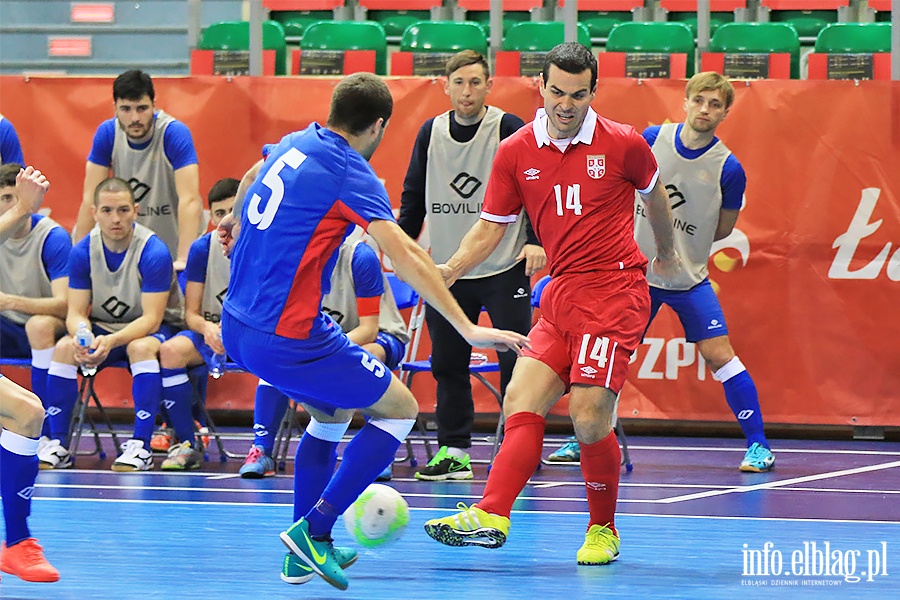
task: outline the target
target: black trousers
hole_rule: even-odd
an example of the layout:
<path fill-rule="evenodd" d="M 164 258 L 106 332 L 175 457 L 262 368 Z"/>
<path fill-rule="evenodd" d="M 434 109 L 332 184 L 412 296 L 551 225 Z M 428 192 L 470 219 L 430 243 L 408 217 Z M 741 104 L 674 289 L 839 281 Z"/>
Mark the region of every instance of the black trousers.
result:
<path fill-rule="evenodd" d="M 440 445 L 469 449 L 474 419 L 474 407 L 469 370 L 471 347 L 441 315 L 430 306 L 426 306 L 426 320 L 432 343 L 432 371 L 437 384 L 437 405 L 436 412 L 438 439 Z M 458 281 L 449 289 L 469 319 L 477 323 L 483 306 L 486 310 L 494 327 L 527 334 L 531 327 L 530 280 L 525 274 L 525 260 L 503 273 L 483 278 Z M 516 358 L 515 352 L 498 352 L 501 377 L 501 394 L 505 394 L 505 389 L 511 377 Z"/>

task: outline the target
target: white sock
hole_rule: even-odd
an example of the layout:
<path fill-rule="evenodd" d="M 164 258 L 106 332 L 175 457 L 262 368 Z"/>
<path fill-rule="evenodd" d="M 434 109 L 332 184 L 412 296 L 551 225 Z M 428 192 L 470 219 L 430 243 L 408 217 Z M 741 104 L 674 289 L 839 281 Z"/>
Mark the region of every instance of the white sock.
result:
<path fill-rule="evenodd" d="M 454 447 L 448 447 L 447 451 L 447 455 L 454 458 L 458 459 L 462 459 L 468 455 L 467 449 L 463 449 Z"/>

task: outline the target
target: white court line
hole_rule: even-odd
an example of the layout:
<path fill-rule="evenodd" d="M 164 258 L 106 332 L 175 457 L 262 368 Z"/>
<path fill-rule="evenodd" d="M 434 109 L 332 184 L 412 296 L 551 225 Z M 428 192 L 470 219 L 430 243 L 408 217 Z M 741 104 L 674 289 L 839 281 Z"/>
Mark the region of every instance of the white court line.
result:
<path fill-rule="evenodd" d="M 900 526 L 897 521 L 869 520 L 834 519 L 795 518 L 728 516 L 694 515 L 675 515 L 619 512 L 616 517 L 636 517 L 678 519 L 695 519 L 751 521 L 796 522 L 821 523 L 863 524 L 875 524 L 891 526 Z M 47 498 L 35 497 L 34 500 L 45 502 L 89 502 L 122 503 L 132 504 L 153 502 L 159 504 L 194 506 L 198 504 L 239 507 L 271 507 L 276 508 L 291 507 L 293 504 L 267 503 L 248 503 L 227 501 L 211 502 L 206 501 L 202 502 L 181 500 L 151 501 L 135 499 L 89 498 Z M 590 514 L 586 511 L 515 510 L 511 513 L 523 514 L 570 515 L 585 516 Z M 411 511 L 424 511 L 435 512 L 452 511 L 453 509 L 410 507 Z"/>
<path fill-rule="evenodd" d="M 742 493 L 777 488 L 795 484 L 869 472 L 878 471 L 893 468 L 900 467 L 900 460 L 881 464 L 829 472 L 783 480 L 770 482 L 747 486 L 738 486 L 723 490 L 716 490 L 655 500 L 649 502 L 663 504 L 668 504 L 712 497 L 733 493 Z"/>
<path fill-rule="evenodd" d="M 900 451 L 847 450 L 829 449 L 810 449 L 788 448 L 778 448 L 776 443 L 776 448 L 772 451 L 778 454 L 839 454 L 869 456 L 900 456 Z M 709 447 L 671 446 L 638 446 L 629 444 L 629 450 L 655 450 L 680 451 L 735 452 L 746 453 L 746 448 Z M 565 463 L 555 463 L 558 464 L 567 464 Z"/>
<path fill-rule="evenodd" d="M 210 481 L 215 480 L 220 480 L 236 478 L 240 477 L 240 473 L 235 473 L 233 474 L 225 474 L 210 476 L 206 477 L 205 479 Z"/>

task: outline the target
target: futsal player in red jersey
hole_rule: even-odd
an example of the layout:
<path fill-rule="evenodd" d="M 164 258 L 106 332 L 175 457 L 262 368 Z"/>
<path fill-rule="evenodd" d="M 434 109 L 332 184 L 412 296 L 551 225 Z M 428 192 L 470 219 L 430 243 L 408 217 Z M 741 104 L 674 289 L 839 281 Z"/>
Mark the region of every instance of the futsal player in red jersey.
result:
<path fill-rule="evenodd" d="M 557 45 L 545 58 L 540 89 L 545 104 L 533 121 L 502 142 L 494 161 L 480 221 L 468 232 L 456 253 L 440 268 L 449 285 L 485 258 L 496 247 L 505 229 L 525 208 L 546 251 L 552 279 L 542 294 L 542 317 L 529 334 L 532 346 L 518 361 L 504 399 L 505 440 L 490 472 L 482 500 L 457 514 L 425 522 L 428 535 L 447 545 L 499 547 L 507 540 L 513 503 L 539 464 L 547 411 L 567 392 L 580 452 L 590 516 L 585 542 L 576 554 L 578 564 L 594 565 L 610 563 L 619 556 L 619 535 L 614 523 L 621 455 L 612 427 L 615 399 L 625 380 L 628 362 L 649 321 L 650 301 L 646 273 L 648 262 L 636 244 L 633 233 L 635 189 L 643 199 L 659 252 L 650 265 L 659 276 L 670 277 L 683 268 L 674 247 L 670 207 L 653 154 L 641 135 L 632 127 L 599 116 L 590 106 L 597 90 L 597 61 L 588 48 L 574 42 Z"/>

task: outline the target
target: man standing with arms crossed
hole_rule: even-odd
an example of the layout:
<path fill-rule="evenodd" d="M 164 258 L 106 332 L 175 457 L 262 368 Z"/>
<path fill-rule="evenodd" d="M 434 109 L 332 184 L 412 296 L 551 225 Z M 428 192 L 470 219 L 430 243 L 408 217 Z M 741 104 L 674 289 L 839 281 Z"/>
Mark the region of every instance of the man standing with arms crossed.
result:
<path fill-rule="evenodd" d="M 202 201 L 199 190 L 199 171 L 197 155 L 190 132 L 184 124 L 155 107 L 155 93 L 152 80 L 148 74 L 138 70 L 129 70 L 118 76 L 112 85 L 116 117 L 103 122 L 97 129 L 86 165 L 82 202 L 73 236 L 76 243 L 93 228 L 92 209 L 96 187 L 111 174 L 130 182 L 140 209 L 137 222 L 149 228 L 160 237 L 169 249 L 177 272 L 184 270 L 191 243 L 200 235 L 200 220 Z"/>
<path fill-rule="evenodd" d="M 634 190 L 644 199 L 659 251 L 650 266 L 664 277 L 681 271 L 680 262 L 674 249 L 670 208 L 651 151 L 633 128 L 598 116 L 589 106 L 596 93 L 597 61 L 588 48 L 574 42 L 556 46 L 545 59 L 540 90 L 545 103 L 533 122 L 502 143 L 493 165 L 481 219 L 464 238 L 458 252 L 441 268 L 448 284 L 482 261 L 496 247 L 507 225 L 526 209 L 547 252 L 552 279 L 542 294 L 542 318 L 529 334 L 533 346 L 518 360 L 505 399 L 505 439 L 488 478 L 483 498 L 462 513 L 425 522 L 428 535 L 447 545 L 498 547 L 506 542 L 513 503 L 540 462 L 546 413 L 568 391 L 570 413 L 582 451 L 581 469 L 585 480 L 590 519 L 585 540 L 576 557 L 578 564 L 595 565 L 610 563 L 619 556 L 619 536 L 614 524 L 621 456 L 612 426 L 616 394 L 624 383 L 630 356 L 639 342 L 649 318 L 650 301 L 646 277 L 647 260 L 636 245 L 633 233 Z"/>
<path fill-rule="evenodd" d="M 463 236 L 477 222 L 492 162 L 500 143 L 524 125 L 520 118 L 484 103 L 493 85 L 485 56 L 471 50 L 464 50 L 447 61 L 445 89 L 453 109 L 425 122 L 419 130 L 404 183 L 398 224 L 412 238 L 418 238 L 427 213 L 432 258 L 437 264 L 446 261 L 458 247 Z M 437 386 L 436 421 L 440 450 L 415 477 L 421 480 L 469 479 L 473 477 L 468 452 L 474 420 L 474 409 L 469 368 L 471 347 L 433 306 L 426 305 L 426 320 L 432 343 L 431 367 Z M 530 276 L 545 267 L 546 257 L 527 219 L 523 219 L 508 227 L 497 248 L 488 258 L 451 287 L 450 291 L 470 320 L 476 323 L 483 306 L 495 327 L 526 333 L 531 328 Z M 499 354 L 501 395 L 511 377 L 517 356 L 508 352 Z"/>

